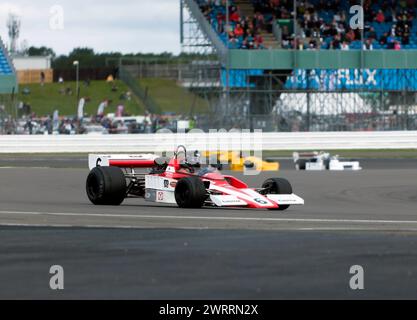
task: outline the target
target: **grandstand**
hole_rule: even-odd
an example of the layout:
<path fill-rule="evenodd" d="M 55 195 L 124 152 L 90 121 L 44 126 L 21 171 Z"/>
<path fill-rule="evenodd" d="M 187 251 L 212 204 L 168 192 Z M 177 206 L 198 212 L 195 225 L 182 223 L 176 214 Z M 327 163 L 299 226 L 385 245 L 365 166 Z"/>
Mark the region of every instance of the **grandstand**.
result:
<path fill-rule="evenodd" d="M 181 0 L 181 42 L 184 51 L 210 57 L 204 64 L 203 58 L 193 66 L 194 81 L 187 80 L 188 87 L 208 99 L 216 119 L 208 125 L 284 131 L 313 130 L 400 130 L 417 128 L 417 21 L 415 0 L 389 1 L 380 0 L 372 1 L 364 0 L 364 30 L 350 29 L 350 7 L 360 1 L 342 0 L 329 1 L 319 0 L 229 0 L 226 7 L 226 0 Z M 217 73 L 213 71 L 213 56 L 217 57 Z M 211 82 L 201 75 L 210 75 Z"/>
<path fill-rule="evenodd" d="M 17 88 L 17 84 L 16 75 L 13 65 L 9 57 L 6 49 L 0 37 L 0 94 L 4 94 L 9 93 L 16 92 Z"/>
<path fill-rule="evenodd" d="M 360 50 L 362 45 L 360 31 L 351 29 L 348 22 L 352 17 L 350 11 L 353 1 L 343 0 L 329 1 L 313 0 L 297 2 L 297 8 L 296 23 L 294 28 L 294 1 L 230 0 L 230 21 L 231 29 L 228 37 L 225 28 L 226 7 L 218 1 L 196 0 L 201 10 L 221 39 L 231 49 L 240 49 L 291 48 L 295 46 L 299 49 L 329 49 Z M 396 44 L 405 49 L 417 49 L 417 21 L 415 5 L 415 0 L 403 1 L 397 1 L 392 7 L 384 0 L 365 1 L 365 49 L 395 49 Z M 296 29 L 297 38 L 292 30 Z M 264 43 L 265 36 L 269 41 Z M 277 32 L 275 40 L 273 32 Z"/>
<path fill-rule="evenodd" d="M 10 114 L 14 114 L 14 96 L 18 89 L 17 83 L 17 79 L 15 71 L 12 63 L 9 57 L 6 49 L 0 37 L 0 134 L 6 133 L 6 129 L 7 125 L 10 121 Z"/>

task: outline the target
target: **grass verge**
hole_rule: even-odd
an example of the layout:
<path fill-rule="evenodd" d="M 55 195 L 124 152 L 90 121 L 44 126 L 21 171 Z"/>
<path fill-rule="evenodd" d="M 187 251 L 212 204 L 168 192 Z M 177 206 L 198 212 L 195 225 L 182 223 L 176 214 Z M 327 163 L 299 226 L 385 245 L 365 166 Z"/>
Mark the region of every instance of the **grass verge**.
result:
<path fill-rule="evenodd" d="M 78 103 L 76 95 L 76 82 L 67 82 L 63 84 L 54 83 L 43 86 L 37 84 L 21 85 L 18 100 L 23 102 L 31 106 L 31 110 L 39 116 L 50 115 L 56 110 L 59 110 L 59 114 L 63 116 L 72 116 L 77 114 Z M 84 112 L 90 115 L 96 115 L 99 104 L 106 99 L 113 101 L 106 110 L 106 114 L 115 112 L 118 105 L 123 104 L 127 113 L 136 115 L 144 113 L 144 108 L 141 102 L 133 97 L 129 101 L 120 99 L 121 95 L 130 90 L 123 82 L 115 80 L 115 84 L 118 91 L 112 92 L 112 85 L 104 81 L 91 81 L 90 85 L 86 86 L 82 81 L 80 84 L 80 97 L 87 97 L 91 100 L 85 106 Z M 71 95 L 59 93 L 64 90 L 69 87 L 72 91 Z M 28 88 L 31 93 L 26 95 L 22 93 L 24 88 Z"/>

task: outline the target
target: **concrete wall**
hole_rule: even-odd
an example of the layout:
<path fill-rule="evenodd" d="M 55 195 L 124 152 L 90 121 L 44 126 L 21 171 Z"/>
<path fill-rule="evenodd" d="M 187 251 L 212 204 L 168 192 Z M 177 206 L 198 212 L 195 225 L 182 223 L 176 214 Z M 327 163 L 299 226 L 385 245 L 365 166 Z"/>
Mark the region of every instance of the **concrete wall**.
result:
<path fill-rule="evenodd" d="M 110 135 L 46 136 L 30 136 L 26 135 L 16 136 L 0 136 L 0 153 L 90 153 L 97 152 L 112 153 L 127 152 L 132 153 L 149 152 L 172 151 L 179 145 L 186 145 L 189 150 L 231 150 L 289 150 L 300 151 L 304 150 L 371 149 L 417 149 L 417 131 L 388 131 L 386 132 L 328 132 L 308 133 L 304 132 L 294 133 L 222 133 L 162 134 L 122 135 Z"/>

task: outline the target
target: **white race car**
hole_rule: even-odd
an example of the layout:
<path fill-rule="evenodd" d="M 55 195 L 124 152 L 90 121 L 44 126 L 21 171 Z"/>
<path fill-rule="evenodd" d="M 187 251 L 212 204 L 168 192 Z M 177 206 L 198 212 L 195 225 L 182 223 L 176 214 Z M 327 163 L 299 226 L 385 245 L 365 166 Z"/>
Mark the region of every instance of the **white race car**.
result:
<path fill-rule="evenodd" d="M 341 161 L 338 155 L 334 156 L 331 156 L 330 153 L 324 152 L 302 153 L 294 152 L 293 155 L 295 166 L 297 170 L 318 171 L 326 170 L 335 171 L 354 170 L 352 171 L 362 170 L 359 161 Z"/>

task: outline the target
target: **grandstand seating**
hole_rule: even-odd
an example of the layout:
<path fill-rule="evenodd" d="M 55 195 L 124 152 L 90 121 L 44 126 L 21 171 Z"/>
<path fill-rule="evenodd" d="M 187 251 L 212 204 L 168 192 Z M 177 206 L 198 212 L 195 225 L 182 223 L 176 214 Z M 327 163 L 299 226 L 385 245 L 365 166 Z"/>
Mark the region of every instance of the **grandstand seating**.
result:
<path fill-rule="evenodd" d="M 17 92 L 18 88 L 16 73 L 9 57 L 6 49 L 1 39 L 0 40 L 0 95 L 5 94 L 14 93 L 12 92 Z"/>
<path fill-rule="evenodd" d="M 6 55 L 7 54 L 5 51 L 3 44 L 1 43 L 0 44 L 0 75 L 11 75 L 13 74 L 13 70 Z M 1 39 L 0 38 L 0 43 L 1 41 Z"/>
<path fill-rule="evenodd" d="M 350 30 L 349 21 L 351 17 L 350 8 L 357 1 L 343 0 L 326 1 L 322 0 L 298 0 L 297 7 L 297 22 L 302 31 L 302 37 L 298 40 L 297 47 L 301 46 L 305 49 L 340 49 L 345 41 L 346 49 L 355 50 L 361 49 L 362 44 L 359 30 Z M 413 0 L 392 1 L 382 0 L 365 0 L 365 39 L 368 49 L 417 49 L 417 1 Z M 245 25 L 244 35 L 234 35 L 232 31 L 228 47 L 234 49 L 260 49 L 264 48 L 262 39 L 257 39 L 261 28 L 272 32 L 271 24 L 276 23 L 276 19 L 292 19 L 293 1 L 285 0 L 249 0 L 253 6 L 253 16 L 244 16 L 238 5 L 244 1 L 230 0 L 231 27 L 234 31 L 239 24 Z M 195 0 L 199 5 L 205 15 L 224 43 L 227 43 L 227 35 L 224 29 L 226 11 L 223 0 Z M 288 35 L 283 42 L 282 48 L 294 48 L 293 35 Z M 262 22 L 255 17 L 260 14 Z M 383 19 L 377 19 L 379 13 Z"/>
<path fill-rule="evenodd" d="M 263 40 L 259 32 L 259 27 L 254 23 L 252 27 L 253 20 L 252 17 L 246 17 L 242 15 L 238 9 L 239 9 L 234 0 L 229 0 L 230 6 L 230 23 L 232 30 L 229 34 L 229 42 L 228 47 L 231 49 L 264 49 Z M 224 5 L 220 5 L 221 1 L 201 0 L 195 0 L 198 4 L 216 32 L 219 34 L 221 40 L 227 45 L 228 36 L 225 30 L 225 24 L 226 8 Z M 239 28 L 242 32 L 238 33 Z"/>

